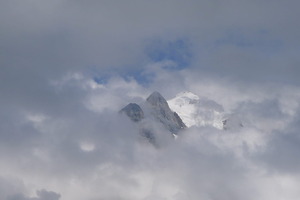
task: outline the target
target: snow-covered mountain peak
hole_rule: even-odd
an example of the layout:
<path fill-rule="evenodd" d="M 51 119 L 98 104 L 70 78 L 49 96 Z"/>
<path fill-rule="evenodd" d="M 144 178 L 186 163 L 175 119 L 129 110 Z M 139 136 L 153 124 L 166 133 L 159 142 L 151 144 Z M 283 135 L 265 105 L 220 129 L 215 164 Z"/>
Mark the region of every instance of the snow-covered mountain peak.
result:
<path fill-rule="evenodd" d="M 182 98 L 186 98 L 195 100 L 199 100 L 199 96 L 198 96 L 195 94 L 189 91 L 183 91 L 185 92 L 181 92 L 176 95 L 176 97 Z"/>
<path fill-rule="evenodd" d="M 198 102 L 199 101 L 199 97 L 195 94 L 191 92 L 187 91 L 183 92 L 182 92 L 176 95 L 176 97 L 174 99 L 174 103 L 179 106 L 181 106 L 189 104 L 194 104 Z"/>
<path fill-rule="evenodd" d="M 134 103 L 130 103 L 119 111 L 125 114 L 133 121 L 137 123 L 141 135 L 148 139 L 151 143 L 156 144 L 156 138 L 162 137 L 159 135 L 164 132 L 169 133 L 174 137 L 178 135 L 181 130 L 191 126 L 202 127 L 206 126 L 210 127 L 214 127 L 218 129 L 231 130 L 236 130 L 244 126 L 238 115 L 230 114 L 224 112 L 223 106 L 212 100 L 205 97 L 200 97 L 191 92 L 182 92 L 178 94 L 172 99 L 168 101 L 158 92 L 153 92 L 145 101 L 138 104 Z"/>
<path fill-rule="evenodd" d="M 215 127 L 219 129 L 223 129 L 223 107 L 215 101 L 206 98 L 202 98 L 191 92 L 188 91 L 177 94 L 175 98 L 169 100 L 168 103 L 170 107 L 173 111 L 177 112 L 187 127 L 196 126 L 211 126 Z"/>

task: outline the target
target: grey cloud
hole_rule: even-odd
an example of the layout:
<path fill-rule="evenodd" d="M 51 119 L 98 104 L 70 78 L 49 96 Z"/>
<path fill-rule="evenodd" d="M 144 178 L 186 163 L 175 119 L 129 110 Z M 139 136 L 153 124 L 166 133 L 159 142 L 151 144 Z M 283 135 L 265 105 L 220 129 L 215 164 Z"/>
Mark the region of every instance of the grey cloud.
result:
<path fill-rule="evenodd" d="M 297 49 L 297 30 L 298 2 L 292 0 L 283 2 L 279 1 L 242 2 L 230 1 L 226 3 L 219 1 L 188 1 L 184 2 L 176 1 L 159 1 L 145 2 L 127 1 L 112 2 L 104 1 L 98 2 L 94 1 L 82 2 L 74 1 L 26 2 L 16 0 L 8 2 L 2 2 L 1 18 L 5 20 L 0 24 L 2 32 L 2 42 L 1 65 L 8 69 L 15 77 L 20 71 L 20 75 L 27 71 L 30 76 L 34 74 L 42 77 L 57 76 L 62 72 L 94 66 L 100 70 L 113 68 L 140 68 L 147 58 L 144 54 L 145 42 L 154 37 L 163 40 L 170 40 L 182 37 L 188 38 L 193 47 L 194 61 L 194 66 L 202 71 L 223 76 L 232 76 L 237 79 L 245 78 L 275 81 L 289 81 L 293 83 L 298 83 L 295 74 L 299 73 L 296 66 L 299 61 L 295 53 Z M 215 47 L 216 42 L 229 37 L 233 34 L 233 41 Z M 246 42 L 255 45 L 241 46 L 236 41 L 236 35 Z M 27 83 L 32 78 L 23 76 Z M 277 40 L 280 46 L 276 46 Z"/>
<path fill-rule="evenodd" d="M 286 129 L 280 130 L 274 132 L 273 136 L 270 141 L 268 149 L 263 154 L 259 154 L 254 158 L 259 160 L 263 165 L 266 165 L 268 170 L 272 173 L 296 174 L 299 174 L 299 169 L 300 161 L 298 158 L 300 140 L 299 135 L 299 109 L 297 114 L 293 121 L 292 120 Z"/>
<path fill-rule="evenodd" d="M 0 198 L 6 200 L 9 196 L 25 191 L 25 188 L 23 182 L 17 179 L 16 179 L 9 177 L 5 177 L 1 176 L 0 181 Z"/>
<path fill-rule="evenodd" d="M 7 120 L 9 126 L 1 126 L 1 141 L 11 140 L 11 145 L 3 143 L 1 147 L 3 151 L 0 155 L 3 162 L 0 169 L 9 173 L 5 176 L 15 177 L 22 180 L 25 184 L 19 188 L 10 195 L 21 194 L 12 197 L 22 199 L 45 199 L 49 197 L 59 199 L 59 195 L 64 199 L 151 199 L 168 198 L 179 199 L 183 197 L 193 199 L 201 198 L 206 200 L 223 198 L 232 199 L 266 199 L 273 198 L 263 184 L 257 183 L 256 178 L 268 182 L 274 174 L 265 177 L 257 173 L 261 170 L 272 170 L 279 169 L 278 162 L 272 157 L 279 152 L 272 152 L 280 145 L 287 148 L 283 153 L 297 155 L 298 149 L 278 138 L 274 131 L 281 131 L 277 127 L 267 136 L 257 123 L 257 129 L 250 127 L 245 127 L 238 132 L 222 131 L 211 128 L 192 128 L 182 133 L 177 140 L 168 141 L 158 149 L 140 138 L 137 126 L 124 116 L 120 115 L 116 112 L 123 106 L 117 101 L 107 105 L 110 109 L 93 109 L 86 101 L 91 98 L 117 97 L 124 100 L 124 105 L 131 101 L 144 98 L 145 94 L 149 95 L 148 89 L 138 86 L 133 82 L 113 79 L 102 85 L 89 85 L 89 78 L 75 79 L 71 79 L 52 86 L 63 94 L 75 90 L 83 91 L 76 94 L 81 95 L 79 103 L 71 106 L 62 107 L 63 116 L 50 112 L 35 113 L 34 111 L 21 115 L 15 114 L 9 109 L 10 116 Z M 248 90 L 249 94 L 245 95 L 237 88 L 223 84 L 221 88 L 216 81 L 214 86 L 207 87 L 206 91 L 202 88 L 202 96 L 206 96 L 212 88 L 231 92 L 235 95 L 231 99 L 237 111 L 241 112 L 250 120 L 257 118 L 263 123 L 271 119 L 276 121 L 287 117 L 281 113 L 283 99 L 273 100 L 276 95 L 270 90 L 266 95 L 272 100 L 266 100 L 262 97 L 253 96 Z M 40 188 L 50 188 L 54 193 L 44 191 L 35 197 L 23 195 L 26 190 L 36 190 Z M 169 74 L 159 68 L 157 78 L 162 81 L 165 74 L 166 81 L 170 79 Z M 285 122 L 286 130 L 291 131 L 298 130 L 296 123 Z M 298 171 L 289 169 L 294 164 L 287 159 L 285 171 L 297 175 Z M 228 111 L 225 99 L 214 99 Z M 267 184 L 276 188 L 278 182 Z M 182 72 L 171 72 L 180 77 Z M 253 91 L 261 90 L 264 94 L 264 88 L 257 88 Z M 267 113 L 271 108 L 276 113 Z M 7 130 L 16 130 L 5 135 Z M 275 93 L 279 93 L 283 91 L 278 88 Z M 190 86 L 183 80 L 185 87 Z M 293 193 L 281 193 L 282 196 Z M 274 176 L 280 180 L 282 176 Z M 293 96 L 294 101 L 299 97 Z M 295 93 L 291 88 L 290 93 Z M 293 179 L 297 185 L 297 179 Z"/>
<path fill-rule="evenodd" d="M 25 197 L 26 196 L 19 194 L 21 195 L 15 195 L 11 197 L 10 197 L 6 200 L 59 200 L 61 196 L 58 194 L 54 192 L 45 190 L 39 190 L 35 193 L 37 193 L 37 197 L 31 197 L 33 198 Z"/>

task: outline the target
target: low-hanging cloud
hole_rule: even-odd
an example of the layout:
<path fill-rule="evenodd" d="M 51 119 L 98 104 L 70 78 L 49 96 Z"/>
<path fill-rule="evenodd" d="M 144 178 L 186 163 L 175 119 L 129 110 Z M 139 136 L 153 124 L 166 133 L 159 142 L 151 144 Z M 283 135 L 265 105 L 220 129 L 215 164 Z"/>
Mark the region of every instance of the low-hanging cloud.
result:
<path fill-rule="evenodd" d="M 223 106 L 225 111 L 239 113 L 245 123 L 244 127 L 238 130 L 219 130 L 212 127 L 192 127 L 180 133 L 176 140 L 170 138 L 157 148 L 140 135 L 137 125 L 117 111 L 130 102 L 142 102 L 153 90 L 145 88 L 132 79 L 113 78 L 104 84 L 97 84 L 92 78 L 81 75 L 63 81 L 59 80 L 49 82 L 49 87 L 62 93 L 68 93 L 73 90 L 82 91 L 76 94 L 81 96 L 79 102 L 61 108 L 60 113 L 31 111 L 11 113 L 11 117 L 2 129 L 1 159 L 3 163 L 1 167 L 2 176 L 14 185 L 21 183 L 18 189 L 12 190 L 3 198 L 10 199 L 70 199 L 205 199 L 268 199 L 276 197 L 294 199 L 299 198 L 299 191 L 296 186 L 299 182 L 298 178 L 297 140 L 297 120 L 299 103 L 290 104 L 286 102 L 299 102 L 298 88 L 284 86 L 271 91 L 265 88 L 253 88 L 246 91 L 229 84 L 211 83 L 201 80 L 197 90 L 194 85 L 188 85 L 193 80 L 192 76 L 187 77 L 185 72 L 168 71 L 179 76 L 185 76 L 187 80 L 183 80 L 185 89 L 191 90 L 200 96 L 211 99 L 210 89 L 230 91 L 235 95 L 229 99 L 215 99 L 213 100 Z M 95 100 L 101 107 L 101 99 L 119 99 L 104 105 L 105 109 L 91 105 Z M 162 73 L 156 74 L 158 82 L 165 80 L 161 77 L 170 69 L 160 69 Z M 252 96 L 253 91 L 263 96 Z M 207 89 L 203 88 L 205 84 L 210 85 Z M 176 94 L 169 91 L 170 96 Z M 70 103 L 75 96 L 71 96 Z M 278 191 L 275 195 L 272 190 Z M 290 112 L 292 107 L 295 112 Z"/>
<path fill-rule="evenodd" d="M 26 197 L 20 194 L 19 195 L 15 195 L 11 197 L 7 198 L 10 200 L 58 200 L 60 199 L 60 195 L 54 192 L 50 192 L 45 190 L 39 190 L 35 193 L 37 193 L 37 197 L 31 197 L 33 198 Z"/>

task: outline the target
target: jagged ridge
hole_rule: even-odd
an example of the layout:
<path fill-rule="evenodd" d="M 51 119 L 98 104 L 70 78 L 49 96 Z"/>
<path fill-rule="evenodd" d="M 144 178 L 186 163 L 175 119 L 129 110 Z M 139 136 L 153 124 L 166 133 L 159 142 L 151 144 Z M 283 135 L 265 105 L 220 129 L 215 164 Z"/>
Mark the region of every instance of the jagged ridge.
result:
<path fill-rule="evenodd" d="M 185 128 L 186 126 L 182 121 L 178 114 L 177 113 L 172 111 L 169 106 L 166 100 L 165 99 L 159 92 L 155 91 L 147 98 L 147 101 L 150 105 L 152 109 L 152 113 L 155 118 L 159 121 L 171 132 L 175 134 L 181 129 Z"/>
<path fill-rule="evenodd" d="M 148 127 L 147 123 L 150 121 L 155 123 L 159 123 L 163 125 L 169 132 L 173 134 L 177 134 L 182 129 L 186 127 L 186 126 L 181 119 L 179 115 L 171 110 L 166 100 L 160 93 L 155 91 L 148 97 L 142 107 L 135 103 L 130 103 L 118 112 L 125 114 L 133 121 L 138 123 L 140 128 L 140 133 L 145 137 L 152 143 L 155 143 L 155 131 Z M 143 119 L 148 117 L 148 122 Z M 146 110 L 146 115 L 145 113 Z"/>
<path fill-rule="evenodd" d="M 144 113 L 140 106 L 138 104 L 134 103 L 130 103 L 122 109 L 121 108 L 120 113 L 125 113 L 132 121 L 137 122 L 141 121 L 144 117 Z"/>

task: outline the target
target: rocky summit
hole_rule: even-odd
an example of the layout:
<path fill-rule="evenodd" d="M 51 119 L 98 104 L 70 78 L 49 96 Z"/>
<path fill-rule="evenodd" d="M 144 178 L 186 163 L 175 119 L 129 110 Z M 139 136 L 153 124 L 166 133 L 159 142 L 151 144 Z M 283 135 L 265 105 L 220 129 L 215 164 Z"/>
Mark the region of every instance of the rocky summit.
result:
<path fill-rule="evenodd" d="M 144 113 L 140 106 L 138 104 L 134 103 L 130 103 L 122 109 L 121 108 L 120 113 L 125 113 L 132 121 L 137 122 L 141 121 L 144 117 Z"/>
<path fill-rule="evenodd" d="M 139 123 L 140 132 L 143 136 L 147 138 L 151 143 L 155 143 L 155 137 L 163 132 L 168 132 L 172 135 L 177 135 L 179 131 L 185 128 L 187 126 L 183 122 L 179 115 L 175 112 L 171 110 L 165 98 L 158 92 L 153 92 L 146 100 L 146 101 L 141 103 L 140 105 L 136 103 L 130 103 L 119 111 L 121 114 L 125 114 L 134 122 Z M 158 128 L 161 127 L 161 129 Z"/>
<path fill-rule="evenodd" d="M 167 102 L 163 96 L 158 92 L 154 92 L 147 98 L 147 102 L 150 106 L 151 110 L 151 114 L 160 122 L 171 132 L 175 134 L 180 130 L 186 127 L 186 126 L 181 119 L 177 113 L 171 110 Z"/>

